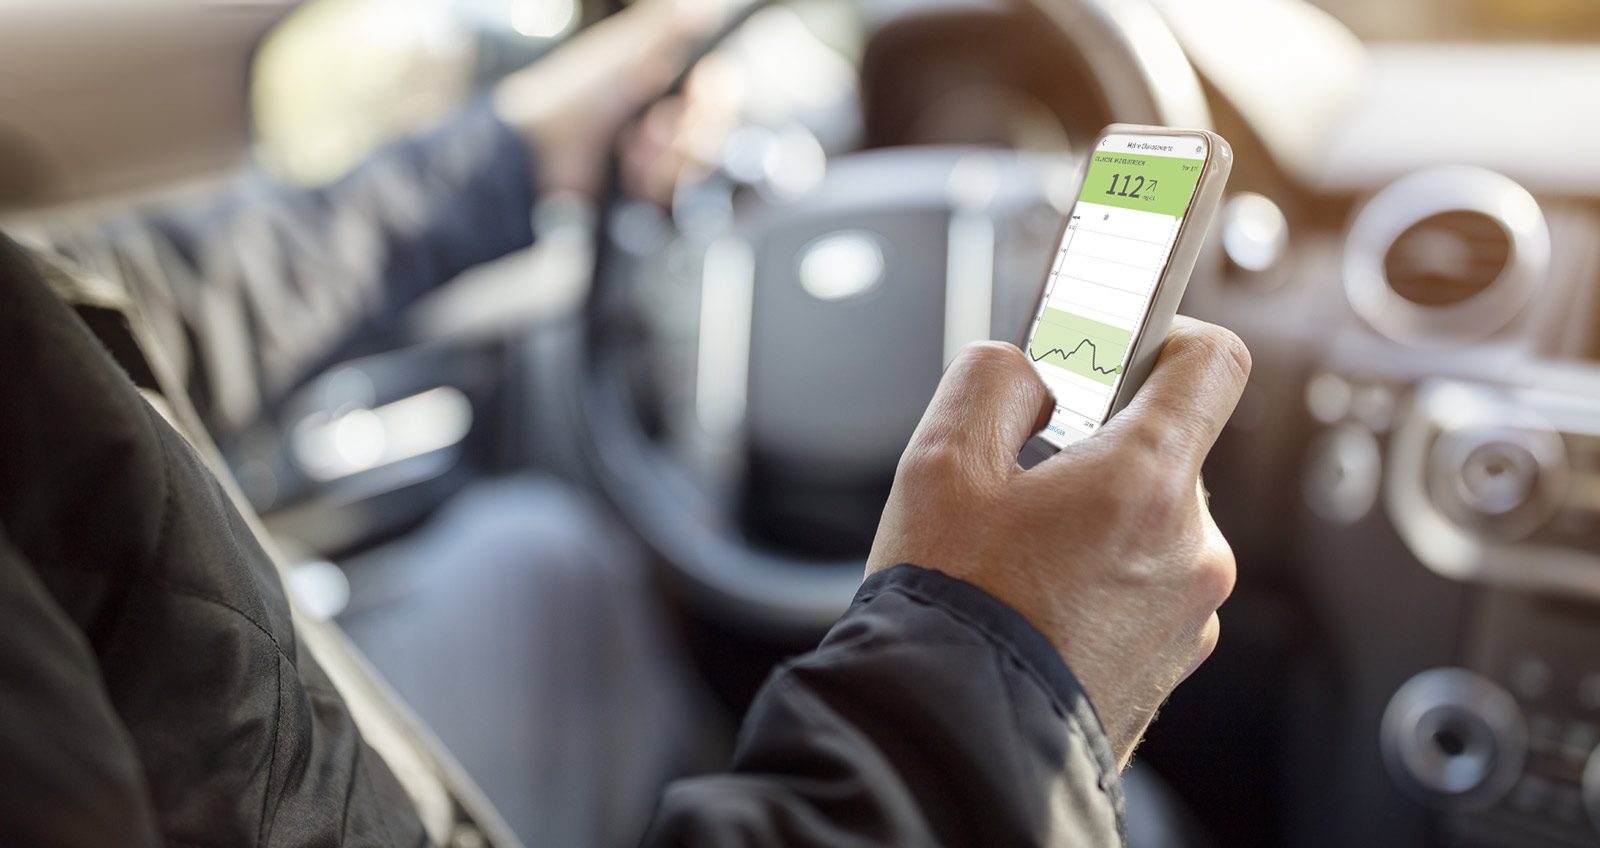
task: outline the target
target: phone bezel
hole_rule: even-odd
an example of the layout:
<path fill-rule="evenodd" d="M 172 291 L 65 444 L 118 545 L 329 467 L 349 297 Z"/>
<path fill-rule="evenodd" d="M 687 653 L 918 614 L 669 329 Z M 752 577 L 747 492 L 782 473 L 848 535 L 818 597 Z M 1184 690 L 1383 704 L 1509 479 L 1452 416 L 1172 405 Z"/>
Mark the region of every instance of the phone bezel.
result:
<path fill-rule="evenodd" d="M 1126 405 L 1148 374 L 1148 366 L 1133 380 L 1136 365 L 1154 365 L 1145 349 L 1152 317 L 1166 305 L 1175 313 L 1177 305 L 1171 291 L 1176 275 L 1172 272 L 1182 266 L 1182 281 L 1177 298 L 1186 290 L 1200 246 L 1209 230 L 1220 202 L 1221 188 L 1231 170 L 1232 149 L 1220 135 L 1205 130 L 1122 124 L 1113 124 L 1101 130 L 1082 163 L 1073 202 L 1056 233 L 1038 290 L 1020 333 L 1021 347 L 1026 353 L 1032 341 L 1032 332 L 1037 323 L 1059 246 L 1077 208 L 1093 157 L 1109 136 L 1186 136 L 1203 140 L 1206 144 L 1204 163 L 1163 267 L 1141 318 L 1124 355 L 1123 369 L 1106 412 L 1090 434 L 1074 428 L 1081 438 L 1092 436 Z M 1029 442 L 1043 441 L 1053 452 L 1063 448 L 1041 430 Z M 1199 226 L 1199 242 L 1192 236 Z M 1047 424 L 1056 419 L 1053 411 Z M 1167 331 L 1163 327 L 1162 344 Z"/>

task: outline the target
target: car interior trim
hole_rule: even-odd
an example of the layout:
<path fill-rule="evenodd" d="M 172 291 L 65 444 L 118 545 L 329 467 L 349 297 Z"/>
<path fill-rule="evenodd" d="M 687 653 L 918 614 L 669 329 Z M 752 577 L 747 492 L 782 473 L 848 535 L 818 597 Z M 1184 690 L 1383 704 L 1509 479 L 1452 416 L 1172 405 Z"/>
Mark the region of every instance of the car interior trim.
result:
<path fill-rule="evenodd" d="M 1547 280 L 1551 250 L 1548 226 L 1539 204 L 1527 190 L 1509 178 L 1495 172 L 1471 166 L 1445 166 L 1418 171 L 1392 183 L 1373 196 L 1357 214 L 1348 232 L 1343 263 L 1344 290 L 1350 306 L 1372 329 L 1393 340 L 1417 346 L 1434 347 L 1481 341 L 1509 324 Z M 1474 212 L 1494 220 L 1506 233 L 1513 246 L 1507 264 L 1488 287 L 1462 302 L 1444 306 L 1426 306 L 1409 301 L 1394 290 L 1384 268 L 1385 258 L 1400 236 L 1413 226 L 1434 215 L 1458 211 Z"/>
<path fill-rule="evenodd" d="M 1525 501 L 1535 524 L 1554 507 L 1565 506 L 1571 475 L 1561 434 L 1590 437 L 1600 406 L 1592 397 L 1519 389 L 1504 389 L 1456 381 L 1436 380 L 1424 384 L 1400 419 L 1392 440 L 1385 492 L 1388 513 L 1402 539 L 1420 562 L 1439 575 L 1452 579 L 1600 599 L 1600 556 L 1593 551 L 1529 539 L 1527 524 L 1498 533 L 1492 525 L 1468 526 L 1440 505 L 1440 486 L 1429 485 L 1432 478 L 1459 473 L 1459 469 L 1440 467 L 1441 459 L 1459 455 L 1457 451 L 1435 449 L 1442 439 L 1469 439 L 1484 435 L 1505 443 L 1510 432 L 1539 463 Z"/>

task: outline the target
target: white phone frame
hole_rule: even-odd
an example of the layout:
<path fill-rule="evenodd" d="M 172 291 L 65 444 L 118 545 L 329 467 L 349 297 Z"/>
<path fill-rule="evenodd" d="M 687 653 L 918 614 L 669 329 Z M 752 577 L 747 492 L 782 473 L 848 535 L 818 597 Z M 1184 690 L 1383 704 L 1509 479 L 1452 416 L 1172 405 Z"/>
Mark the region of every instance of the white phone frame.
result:
<path fill-rule="evenodd" d="M 1219 135 L 1211 131 L 1128 124 L 1113 124 L 1102 130 L 1081 167 L 1079 186 L 1086 177 L 1094 156 L 1108 135 L 1192 136 L 1207 141 L 1207 158 L 1175 238 L 1171 254 L 1154 288 L 1144 317 L 1134 334 L 1126 364 L 1102 425 L 1128 404 L 1154 368 L 1210 228 L 1221 205 L 1222 195 L 1234 160 L 1230 145 Z M 1039 435 L 1031 437 L 1018 460 L 1027 469 L 1062 449 Z M 1028 350 L 1055 258 L 1054 251 L 1021 334 L 1023 350 Z M 1058 248 L 1072 219 L 1069 211 L 1053 244 Z"/>

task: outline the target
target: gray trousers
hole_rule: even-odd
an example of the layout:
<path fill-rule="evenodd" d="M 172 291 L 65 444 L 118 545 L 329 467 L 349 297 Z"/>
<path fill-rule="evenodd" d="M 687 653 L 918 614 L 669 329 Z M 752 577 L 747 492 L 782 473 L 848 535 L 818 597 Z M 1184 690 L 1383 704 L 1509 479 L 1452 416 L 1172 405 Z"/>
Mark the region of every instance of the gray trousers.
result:
<path fill-rule="evenodd" d="M 528 847 L 609 848 L 637 843 L 666 781 L 694 767 L 726 727 L 706 702 L 649 583 L 645 560 L 629 539 L 569 488 L 547 478 L 525 476 L 480 483 L 465 491 L 413 535 L 344 563 L 351 585 L 351 602 L 338 621 L 376 667 L 462 763 Z"/>

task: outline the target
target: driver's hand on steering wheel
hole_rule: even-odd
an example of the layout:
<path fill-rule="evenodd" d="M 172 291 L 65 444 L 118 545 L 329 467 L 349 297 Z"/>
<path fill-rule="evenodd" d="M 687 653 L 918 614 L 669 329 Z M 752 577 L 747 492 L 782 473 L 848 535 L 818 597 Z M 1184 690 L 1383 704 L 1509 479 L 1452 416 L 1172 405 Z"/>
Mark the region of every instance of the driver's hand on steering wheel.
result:
<path fill-rule="evenodd" d="M 639 0 L 627 8 L 587 28 L 538 62 L 501 80 L 494 94 L 495 113 L 525 139 L 536 160 L 541 190 L 575 192 L 592 198 L 598 193 L 606 156 L 627 122 L 646 104 L 663 92 L 686 61 L 693 43 L 716 28 L 727 14 L 725 0 Z M 670 186 L 696 149 L 707 145 L 691 143 L 695 136 L 702 138 L 724 117 L 726 98 L 713 97 L 726 87 L 709 84 L 698 67 L 682 97 L 658 103 L 628 136 L 623 156 L 624 178 L 632 192 L 660 201 L 663 185 Z"/>
<path fill-rule="evenodd" d="M 1175 323 L 1156 368 L 1129 406 L 1089 438 L 1076 442 L 1031 470 L 1023 471 L 1016 462 L 1025 441 L 1044 426 L 1053 407 L 1045 386 L 1025 356 L 1014 346 L 995 342 L 970 345 L 953 360 L 899 464 L 892 490 L 867 563 L 868 574 L 904 562 L 935 569 L 976 585 L 1020 612 L 1053 643 L 1083 686 L 1102 722 L 1120 766 L 1125 765 L 1160 704 L 1212 651 L 1219 636 L 1217 610 L 1234 587 L 1236 561 L 1211 516 L 1199 479 L 1201 464 L 1241 396 L 1252 363 L 1238 336 L 1220 327 L 1180 317 Z"/>

